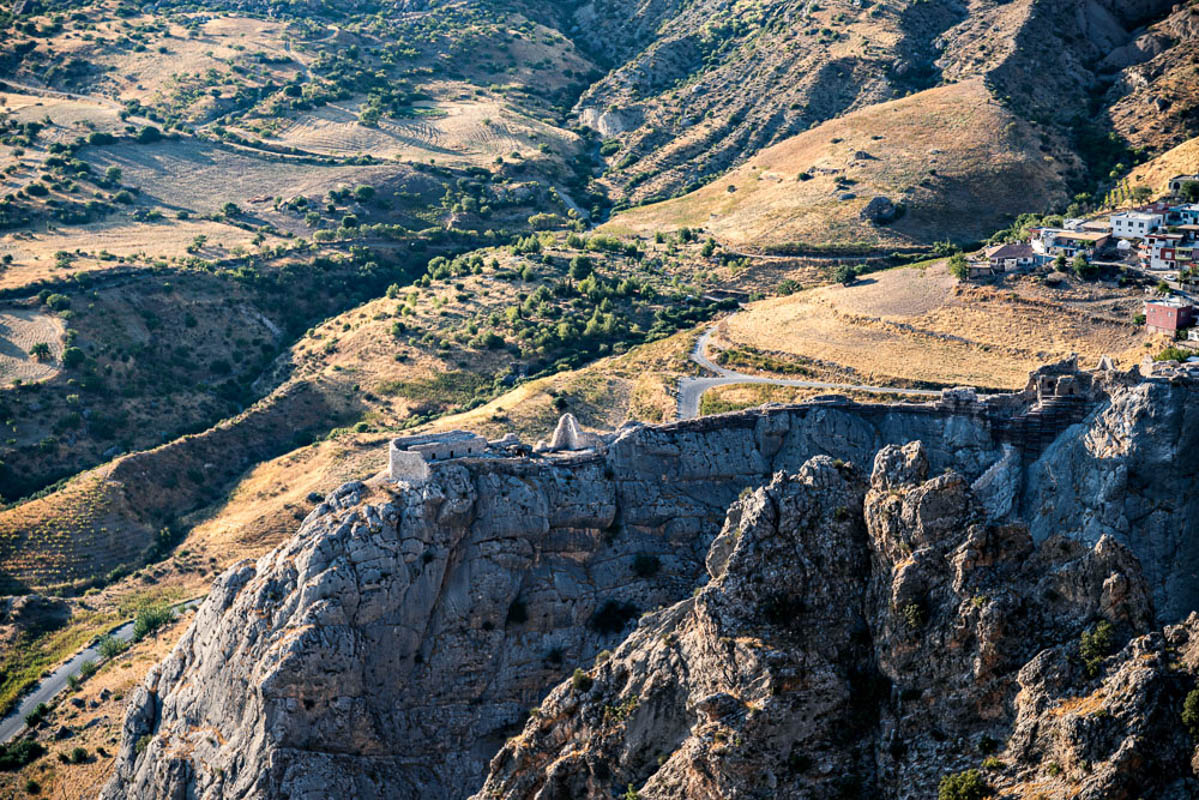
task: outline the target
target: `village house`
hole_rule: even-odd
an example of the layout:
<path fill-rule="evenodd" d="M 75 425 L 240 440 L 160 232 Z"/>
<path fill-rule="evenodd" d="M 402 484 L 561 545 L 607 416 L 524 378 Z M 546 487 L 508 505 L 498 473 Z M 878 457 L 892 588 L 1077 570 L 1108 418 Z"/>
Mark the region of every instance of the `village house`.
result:
<path fill-rule="evenodd" d="M 1078 228 L 1078 230 L 1108 234 L 1110 236 L 1112 229 L 1110 223 L 1106 220 L 1086 220 Z"/>
<path fill-rule="evenodd" d="M 1195 322 L 1195 307 L 1185 300 L 1175 297 L 1171 297 L 1146 302 L 1144 307 L 1145 321 L 1146 328 L 1151 332 L 1174 335 L 1179 331 L 1193 326 Z"/>
<path fill-rule="evenodd" d="M 1169 270 L 1177 268 L 1175 254 L 1176 249 L 1182 242 L 1182 234 L 1160 233 L 1154 233 L 1143 237 L 1139 249 L 1139 255 L 1142 265 L 1152 270 Z"/>
<path fill-rule="evenodd" d="M 1199 224 L 1199 203 L 1190 203 L 1177 206 L 1172 209 L 1178 220 L 1181 224 L 1192 225 Z"/>
<path fill-rule="evenodd" d="M 984 251 L 987 264 L 994 273 L 1002 273 L 1033 267 L 1036 263 L 1036 254 L 1029 243 L 1010 243 L 991 247 Z"/>
<path fill-rule="evenodd" d="M 1140 238 L 1153 232 L 1163 225 L 1165 221 L 1165 215 L 1158 213 L 1151 213 L 1136 211 L 1132 211 L 1111 215 L 1110 222 L 1112 235 L 1118 238 Z"/>
<path fill-rule="evenodd" d="M 1191 243 L 1199 240 L 1199 224 L 1182 224 L 1174 227 L 1172 230 L 1182 235 L 1184 242 Z"/>
<path fill-rule="evenodd" d="M 1169 193 L 1176 196 L 1181 194 L 1184 184 L 1191 182 L 1199 182 L 1199 175 L 1187 174 L 1173 176 L 1168 183 Z"/>

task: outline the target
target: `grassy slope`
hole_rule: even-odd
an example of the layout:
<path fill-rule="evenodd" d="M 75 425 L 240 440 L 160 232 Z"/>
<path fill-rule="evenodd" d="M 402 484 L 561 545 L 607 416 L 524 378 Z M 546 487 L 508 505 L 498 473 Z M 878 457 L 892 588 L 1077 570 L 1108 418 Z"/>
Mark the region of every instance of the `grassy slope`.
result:
<path fill-rule="evenodd" d="M 1193 174 L 1199 170 L 1199 138 L 1192 138 L 1150 160 L 1134 168 L 1127 177 L 1127 181 L 1130 186 L 1149 186 L 1156 196 L 1166 192 L 1168 188 L 1167 183 L 1170 178 L 1180 174 Z"/>
<path fill-rule="evenodd" d="M 990 97 L 979 80 L 971 80 L 868 107 L 828 122 L 760 152 L 745 165 L 709 185 L 683 197 L 630 210 L 616 216 L 608 227 L 639 231 L 670 230 L 684 225 L 705 228 L 730 246 L 751 248 L 795 242 L 848 244 L 882 248 L 949 238 L 961 241 L 977 239 L 1000 227 L 1008 216 L 1028 209 L 1049 207 L 1062 191 L 1053 160 L 1040 152 L 1036 135 L 1027 124 L 1015 119 Z M 880 194 L 906 206 L 908 213 L 889 227 L 876 227 L 859 219 L 868 200 Z M 799 172 L 812 173 L 812 180 L 796 180 Z M 837 178 L 855 181 L 838 189 Z M 839 200 L 843 194 L 854 194 L 853 200 Z"/>
<path fill-rule="evenodd" d="M 897 269 L 872 275 L 853 287 L 832 286 L 763 301 L 730 318 L 720 329 L 720 343 L 829 362 L 854 371 L 865 382 L 884 384 L 896 380 L 1006 388 L 1022 387 L 1028 372 L 1040 364 L 1078 353 L 1084 366 L 1091 366 L 1107 353 L 1125 368 L 1137 363 L 1145 352 L 1143 331 L 1131 323 L 1142 296 L 1139 288 L 1116 290 L 1082 283 L 1051 290 L 1032 279 L 1021 279 L 1004 288 L 958 285 L 941 264 L 923 269 Z"/>

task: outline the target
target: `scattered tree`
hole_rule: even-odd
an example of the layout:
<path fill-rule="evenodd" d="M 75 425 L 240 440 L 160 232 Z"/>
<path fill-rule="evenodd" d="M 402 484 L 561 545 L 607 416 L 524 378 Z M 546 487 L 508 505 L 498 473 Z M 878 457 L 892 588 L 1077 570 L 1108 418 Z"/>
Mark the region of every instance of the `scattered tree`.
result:
<path fill-rule="evenodd" d="M 1182 721 L 1193 739 L 1199 739 L 1199 687 L 1189 691 L 1184 700 L 1182 713 L 1181 714 Z"/>
<path fill-rule="evenodd" d="M 833 276 L 834 280 L 845 286 L 850 286 L 856 282 L 858 275 L 856 268 L 850 265 L 842 264 L 835 269 Z"/>
<path fill-rule="evenodd" d="M 959 280 L 966 280 L 969 276 L 969 266 L 966 258 L 962 253 L 958 252 L 953 254 L 948 261 L 948 267 L 950 274 Z"/>

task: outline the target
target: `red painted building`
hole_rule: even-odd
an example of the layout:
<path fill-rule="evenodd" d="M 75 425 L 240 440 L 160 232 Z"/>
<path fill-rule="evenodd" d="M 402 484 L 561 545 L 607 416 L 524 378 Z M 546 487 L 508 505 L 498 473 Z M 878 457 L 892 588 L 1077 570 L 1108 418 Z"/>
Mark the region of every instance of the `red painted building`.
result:
<path fill-rule="evenodd" d="M 1190 327 L 1195 324 L 1196 311 L 1195 307 L 1187 303 L 1174 299 L 1166 299 L 1157 301 L 1149 301 L 1145 303 L 1146 328 L 1153 332 L 1173 334 L 1180 330 Z"/>

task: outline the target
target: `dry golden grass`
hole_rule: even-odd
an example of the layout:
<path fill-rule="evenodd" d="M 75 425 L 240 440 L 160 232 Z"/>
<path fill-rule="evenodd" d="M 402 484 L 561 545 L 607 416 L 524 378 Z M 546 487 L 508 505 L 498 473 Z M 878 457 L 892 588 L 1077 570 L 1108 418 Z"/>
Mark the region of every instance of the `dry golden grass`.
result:
<path fill-rule="evenodd" d="M 772 403 L 792 404 L 805 402 L 815 397 L 832 394 L 844 396 L 861 403 L 891 403 L 920 401 L 924 398 L 898 394 L 882 394 L 849 390 L 817 389 L 756 384 L 733 384 L 711 388 L 703 394 L 700 407 L 700 416 L 736 411 Z"/>
<path fill-rule="evenodd" d="M 222 568 L 243 558 L 257 558 L 295 533 L 301 521 L 316 504 L 310 495 L 324 495 L 346 482 L 367 477 L 386 467 L 386 439 L 375 435 L 344 433 L 332 439 L 316 443 L 263 463 L 250 470 L 218 507 L 196 515 L 186 522 L 194 526 L 182 548 L 215 558 Z"/>
<path fill-rule="evenodd" d="M 164 658 L 182 635 L 192 618 L 192 612 L 185 612 L 178 621 L 132 647 L 112 661 L 106 663 L 74 693 L 63 696 L 63 701 L 48 715 L 46 725 L 51 730 L 66 724 L 77 733 L 65 741 L 48 743 L 48 753 L 18 772 L 0 773 L 0 797 L 26 797 L 25 783 L 32 778 L 42 786 L 39 796 L 53 800 L 78 800 L 95 797 L 110 775 L 121 740 L 125 707 L 131 693 L 140 684 L 148 670 Z M 80 764 L 61 763 L 59 753 L 69 754 L 78 746 L 88 751 L 88 759 Z M 77 708 L 67 702 L 72 696 L 86 700 L 84 708 Z M 107 628 L 109 624 L 100 624 L 95 630 L 99 633 Z"/>
<path fill-rule="evenodd" d="M 1140 297 L 1131 291 L 1077 288 L 1052 291 L 1026 280 L 1009 289 L 957 286 L 941 264 L 923 269 L 898 269 L 871 275 L 863 284 L 851 287 L 832 286 L 759 302 L 720 325 L 720 343 L 797 355 L 854 370 L 864 382 L 884 384 L 895 379 L 999 388 L 1022 387 L 1030 371 L 1042 363 L 1078 353 L 1084 365 L 1093 365 L 1105 353 L 1127 368 L 1144 355 L 1144 333 L 1130 323 Z M 1109 296 L 1111 310 L 1093 308 L 1095 296 Z"/>
<path fill-rule="evenodd" d="M 980 80 L 970 80 L 854 111 L 762 151 L 733 172 L 684 197 L 622 212 L 610 224 L 613 228 L 647 232 L 700 226 L 734 247 L 757 247 L 797 242 L 885 247 L 949 237 L 959 240 L 977 239 L 1001 227 L 1004 213 L 1051 206 L 1061 193 L 1057 164 L 1039 151 L 1037 138 L 1028 125 L 1012 116 L 991 98 Z M 907 206 L 906 215 L 888 227 L 876 227 L 860 220 L 860 213 L 870 199 L 881 194 Z M 812 175 L 812 180 L 797 180 L 802 171 Z M 853 181 L 838 188 L 837 178 Z"/>
<path fill-rule="evenodd" d="M 526 159 L 540 158 L 539 144 L 548 144 L 554 153 L 572 153 L 580 141 L 575 134 L 546 124 L 520 112 L 509 104 L 489 97 L 478 97 L 463 84 L 441 84 L 437 93 L 446 98 L 417 104 L 422 110 L 420 117 L 386 117 L 373 127 L 361 126 L 357 120 L 362 98 L 334 103 L 299 117 L 282 128 L 277 136 L 266 139 L 317 154 L 341 156 L 369 153 L 380 158 L 427 162 L 431 160 L 446 166 L 491 166 L 497 156 L 510 160 L 514 152 Z"/>
<path fill-rule="evenodd" d="M 86 225 L 64 226 L 18 233 L 0 234 L 0 255 L 11 254 L 14 262 L 0 274 L 0 288 L 13 288 L 44 280 L 61 280 L 71 273 L 98 272 L 117 267 L 127 267 L 133 261 L 161 260 L 188 257 L 187 249 L 199 235 L 209 240 L 197 255 L 212 260 L 233 257 L 238 247 L 247 252 L 255 252 L 254 233 L 218 222 L 198 219 L 157 223 L 139 223 L 123 217 L 114 218 Z M 68 266 L 59 266 L 55 256 L 60 250 L 76 255 Z M 266 236 L 263 245 L 271 246 L 284 241 L 280 237 Z"/>
<path fill-rule="evenodd" d="M 1129 173 L 1127 181 L 1130 186 L 1149 186 L 1156 196 L 1168 192 L 1168 179 L 1181 174 L 1193 174 L 1199 171 L 1199 138 L 1193 138 L 1136 167 Z"/>

